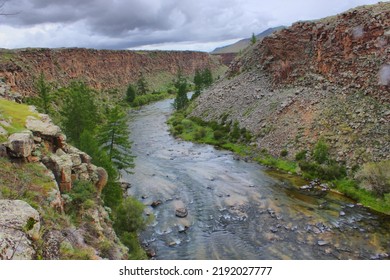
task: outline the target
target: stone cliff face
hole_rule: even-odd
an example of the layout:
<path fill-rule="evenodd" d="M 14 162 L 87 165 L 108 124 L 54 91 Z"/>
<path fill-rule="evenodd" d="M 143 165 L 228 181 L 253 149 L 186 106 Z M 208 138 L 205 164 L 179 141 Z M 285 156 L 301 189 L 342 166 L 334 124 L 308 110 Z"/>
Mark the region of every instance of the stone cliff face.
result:
<path fill-rule="evenodd" d="M 159 77 L 173 77 L 177 72 L 179 68 L 187 75 L 194 73 L 195 69 L 209 67 L 214 69 L 220 66 L 219 58 L 201 52 L 157 51 L 122 51 L 79 49 L 40 49 L 6 50 L 0 50 L 0 75 L 13 90 L 19 92 L 24 96 L 30 96 L 34 91 L 34 80 L 42 71 L 48 80 L 56 83 L 60 86 L 66 85 L 72 79 L 82 79 L 95 89 L 125 88 L 128 84 L 136 81 L 142 74 L 151 81 L 152 85 L 158 86 L 167 81 L 159 81 Z"/>
<path fill-rule="evenodd" d="M 120 242 L 113 229 L 111 220 L 100 199 L 100 195 L 107 182 L 108 175 L 105 170 L 92 164 L 90 156 L 67 143 L 66 137 L 47 115 L 39 114 L 31 107 L 23 130 L 13 133 L 11 128 L 14 121 L 20 119 L 20 115 L 7 116 L 3 115 L 2 106 L 12 106 L 14 112 L 26 111 L 27 106 L 0 99 L 0 126 L 2 130 L 1 137 L 8 140 L 0 143 L 0 256 L 0 260 L 21 259 L 62 259 L 66 258 L 97 259 L 105 258 L 114 259 L 127 259 L 127 250 Z M 87 206 L 82 205 L 86 219 L 73 223 L 69 213 L 64 210 L 72 206 L 72 199 L 68 192 L 73 188 L 75 181 L 90 182 L 96 189 L 96 196 Z"/>
<path fill-rule="evenodd" d="M 360 7 L 337 16 L 313 22 L 299 22 L 266 38 L 252 47 L 239 59 L 233 62 L 228 73 L 229 78 L 218 83 L 199 97 L 192 115 L 208 120 L 221 121 L 224 114 L 230 120 L 239 122 L 240 126 L 249 129 L 254 135 L 253 144 L 260 149 L 265 149 L 275 156 L 279 156 L 282 150 L 288 150 L 288 156 L 293 160 L 296 153 L 303 150 L 310 150 L 319 138 L 325 138 L 338 161 L 346 162 L 349 167 L 369 161 L 378 161 L 390 158 L 390 3 L 380 3 L 376 5 Z"/>
<path fill-rule="evenodd" d="M 261 43 L 257 44 L 252 53 L 235 62 L 230 71 L 231 75 L 254 68 L 263 70 L 269 74 L 273 80 L 275 85 L 297 83 L 304 83 L 306 73 L 316 73 L 332 84 L 352 90 L 359 90 L 385 101 L 390 102 L 389 88 L 390 84 L 390 3 L 380 3 L 372 6 L 365 6 L 351 10 L 340 15 L 313 22 L 297 22 L 291 26 L 263 39 Z"/>

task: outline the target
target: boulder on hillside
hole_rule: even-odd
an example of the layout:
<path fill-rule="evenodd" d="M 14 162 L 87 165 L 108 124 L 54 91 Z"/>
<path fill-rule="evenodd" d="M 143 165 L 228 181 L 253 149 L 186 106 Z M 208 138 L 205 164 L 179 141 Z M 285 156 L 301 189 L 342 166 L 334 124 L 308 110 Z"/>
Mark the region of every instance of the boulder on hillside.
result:
<path fill-rule="evenodd" d="M 39 115 L 41 119 L 37 119 L 33 116 L 29 116 L 26 121 L 26 128 L 34 132 L 34 133 L 38 133 L 39 135 L 48 136 L 54 137 L 61 133 L 61 128 L 56 125 L 54 125 L 48 115 L 43 114 L 39 114 Z"/>
<path fill-rule="evenodd" d="M 38 212 L 27 203 L 20 200 L 0 200 L 0 256 L 0 260 L 29 260 L 34 258 L 36 253 L 31 240 L 39 234 L 40 226 L 40 218 Z"/>
<path fill-rule="evenodd" d="M 31 134 L 27 132 L 24 132 L 20 133 L 15 133 L 9 136 L 7 145 L 10 156 L 22 158 L 26 158 L 30 156 L 33 150 L 34 146 L 34 142 L 33 138 Z"/>

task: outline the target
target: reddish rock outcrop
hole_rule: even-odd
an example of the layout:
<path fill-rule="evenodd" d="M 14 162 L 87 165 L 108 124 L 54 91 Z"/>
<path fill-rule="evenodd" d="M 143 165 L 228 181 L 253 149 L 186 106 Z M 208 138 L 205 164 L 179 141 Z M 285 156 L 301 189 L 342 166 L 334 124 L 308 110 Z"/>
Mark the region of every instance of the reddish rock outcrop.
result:
<path fill-rule="evenodd" d="M 34 78 L 37 78 L 40 72 L 44 73 L 48 81 L 52 81 L 61 86 L 66 84 L 75 79 L 84 80 L 87 84 L 96 89 L 124 88 L 130 83 L 137 81 L 141 73 L 151 79 L 152 83 L 158 84 L 158 77 L 162 75 L 175 76 L 179 68 L 187 75 L 194 73 L 195 69 L 208 67 L 215 68 L 220 66 L 219 59 L 206 53 L 185 51 L 124 51 L 102 50 L 71 48 L 73 49 L 34 49 L 0 50 L 0 75 L 14 91 L 18 91 L 24 96 L 28 96 L 34 93 Z"/>
<path fill-rule="evenodd" d="M 273 79 L 275 86 L 291 83 L 304 83 L 304 78 L 307 73 L 314 73 L 323 76 L 326 80 L 338 86 L 350 89 L 362 90 L 366 93 L 385 101 L 390 101 L 389 89 L 390 83 L 390 66 L 390 2 L 360 7 L 336 16 L 323 19 L 318 21 L 298 22 L 291 26 L 263 39 L 258 43 L 254 52 L 235 62 L 230 71 L 232 75 L 243 70 L 258 68 L 267 71 Z"/>

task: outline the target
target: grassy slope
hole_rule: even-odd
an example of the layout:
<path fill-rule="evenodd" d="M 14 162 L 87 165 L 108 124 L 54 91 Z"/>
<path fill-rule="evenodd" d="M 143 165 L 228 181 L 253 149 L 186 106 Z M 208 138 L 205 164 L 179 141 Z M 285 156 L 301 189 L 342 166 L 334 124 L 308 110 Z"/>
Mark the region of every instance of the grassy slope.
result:
<path fill-rule="evenodd" d="M 2 125 L 4 129 L 8 131 L 10 134 L 24 130 L 27 117 L 30 116 L 37 116 L 37 114 L 30 111 L 27 105 L 20 104 L 10 101 L 4 99 L 0 99 L 0 120 L 4 120 L 10 124 L 10 126 Z M 0 142 L 5 141 L 4 137 L 0 137 Z"/>

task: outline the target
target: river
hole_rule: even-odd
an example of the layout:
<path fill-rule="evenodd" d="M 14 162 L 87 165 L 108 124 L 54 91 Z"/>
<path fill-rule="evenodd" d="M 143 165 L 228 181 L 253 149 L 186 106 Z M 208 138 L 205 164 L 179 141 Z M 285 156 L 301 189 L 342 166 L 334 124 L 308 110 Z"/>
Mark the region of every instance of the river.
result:
<path fill-rule="evenodd" d="M 131 112 L 132 117 L 130 128 L 133 154 L 136 156 L 134 174 L 124 175 L 123 179 L 133 186 L 127 191 L 146 205 L 145 213 L 154 216 L 154 220 L 140 236 L 141 242 L 151 250 L 156 252 L 156 259 L 328 259 L 388 259 L 390 254 L 390 217 L 375 213 L 342 196 L 329 192 L 320 195 L 301 190 L 285 176 L 271 173 L 264 167 L 257 164 L 234 159 L 233 154 L 210 146 L 185 142 L 170 135 L 166 122 L 172 112 L 171 100 L 164 100 Z M 175 217 L 176 209 L 185 207 L 189 214 L 184 218 Z M 161 204 L 152 208 L 151 204 L 159 200 Z"/>

